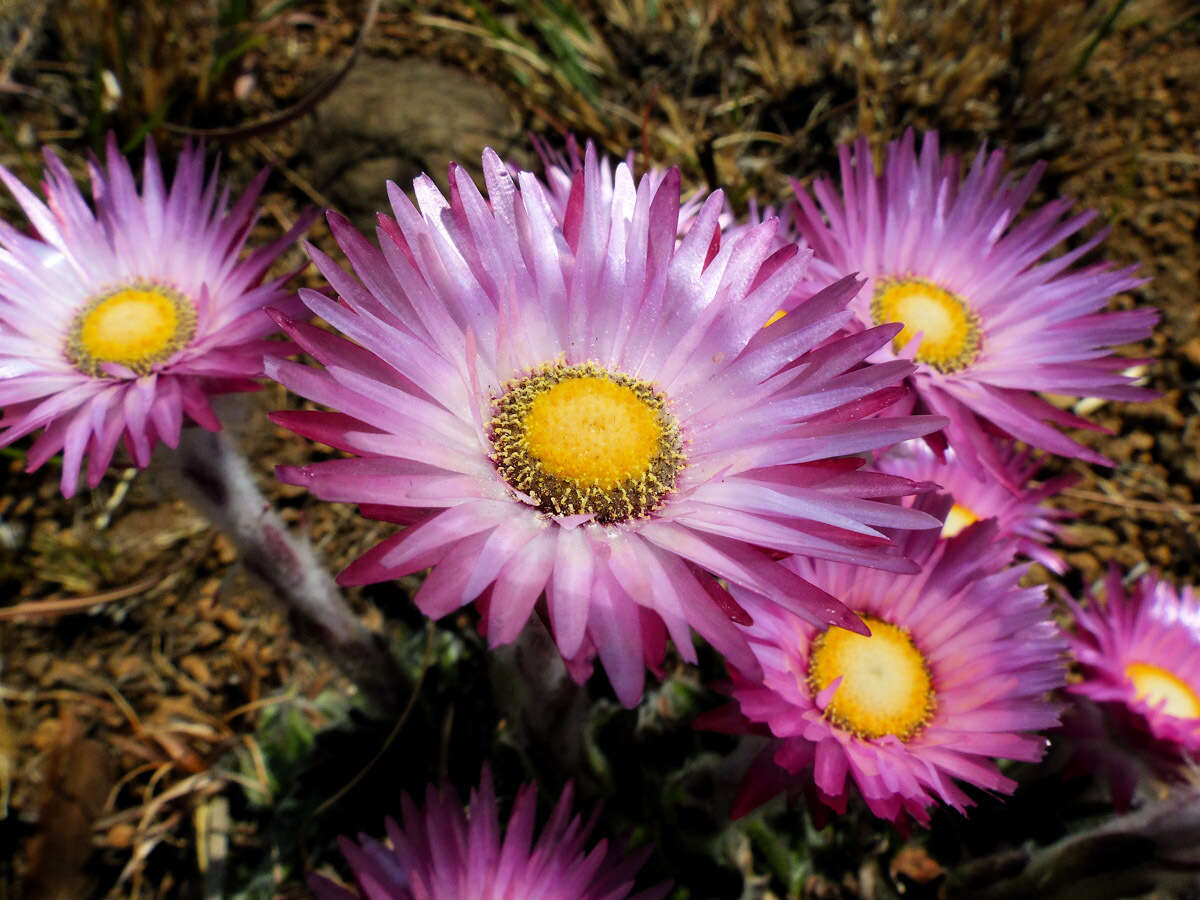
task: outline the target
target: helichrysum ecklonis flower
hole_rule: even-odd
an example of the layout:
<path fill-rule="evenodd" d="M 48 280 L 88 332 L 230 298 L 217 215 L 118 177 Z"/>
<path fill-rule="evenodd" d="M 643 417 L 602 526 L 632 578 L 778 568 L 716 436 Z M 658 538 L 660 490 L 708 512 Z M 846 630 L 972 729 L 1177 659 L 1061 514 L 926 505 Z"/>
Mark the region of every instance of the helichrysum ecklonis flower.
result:
<path fill-rule="evenodd" d="M 106 167 L 91 164 L 93 202 L 90 206 L 58 156 L 46 151 L 45 204 L 2 166 L 0 177 L 19 202 L 37 234 L 34 238 L 0 222 L 0 407 L 0 446 L 42 428 L 27 457 L 30 472 L 61 450 L 63 494 L 75 492 L 86 453 L 88 485 L 98 485 L 122 437 L 137 467 L 146 466 L 156 441 L 176 446 L 185 415 L 211 431 L 221 427 L 206 398 L 212 393 L 252 389 L 275 325 L 262 307 L 292 303 L 280 279 L 262 283 L 268 268 L 312 219 L 307 217 L 273 243 L 239 258 L 256 216 L 255 203 L 266 179 L 263 172 L 230 210 L 228 188 L 220 192 L 216 169 L 206 176 L 202 149 L 190 146 L 182 154 L 168 190 L 152 143 L 147 146 L 140 194 L 127 161 L 109 138 Z"/>
<path fill-rule="evenodd" d="M 335 214 L 330 226 L 358 275 L 357 281 L 314 248 L 313 258 L 343 301 L 302 290 L 309 308 L 352 340 L 280 319 L 293 338 L 326 368 L 272 360 L 267 371 L 292 390 L 335 411 L 280 413 L 276 422 L 360 457 L 280 469 L 280 477 L 330 500 L 358 503 L 367 514 L 412 525 L 366 553 L 340 576 L 343 584 L 375 583 L 432 568 L 414 599 L 427 616 L 441 617 L 478 598 L 492 643 L 514 640 L 540 600 L 561 653 L 570 661 L 598 654 L 621 701 L 633 705 L 642 694 L 645 664 L 660 663 L 668 634 L 686 659 L 695 660 L 689 625 L 741 665 L 755 665 L 732 618 L 748 621 L 717 579 L 764 595 L 812 620 L 857 627 L 851 611 L 775 561 L 783 553 L 807 553 L 860 563 L 909 567 L 879 549 L 888 543 L 879 527 L 928 528 L 936 520 L 888 501 L 913 489 L 907 479 L 858 471 L 864 460 L 851 456 L 942 426 L 939 417 L 866 418 L 895 401 L 909 362 L 862 367 L 862 358 L 893 338 L 895 325 L 833 341 L 857 284 L 841 281 L 780 322 L 762 327 L 803 274 L 808 258 L 793 246 L 776 251 L 774 221 L 722 245 L 717 224 L 724 198 L 712 194 L 680 241 L 678 171 L 636 182 L 625 163 L 615 167 L 609 189 L 591 152 L 560 219 L 537 178 L 510 170 L 489 150 L 484 156 L 487 201 L 461 168 L 452 168 L 449 200 L 424 176 L 415 182 L 416 205 L 389 184 L 394 219 L 382 216 L 377 250 Z"/>
<path fill-rule="evenodd" d="M 529 783 L 519 791 L 506 827 L 502 829 L 490 770 L 484 769 L 480 787 L 472 793 L 468 812 L 453 789 L 428 789 L 423 811 L 407 795 L 403 799 L 403 824 L 387 819 L 387 845 L 360 834 L 358 844 L 344 837 L 340 843 L 358 885 L 370 900 L 569 900 L 656 900 L 668 894 L 669 884 L 633 894 L 635 876 L 649 854 L 649 848 L 627 855 L 619 847 L 602 840 L 588 850 L 588 839 L 597 819 L 572 815 L 572 787 L 567 786 L 535 843 L 531 846 L 536 824 L 536 787 Z M 315 874 L 308 882 L 320 900 L 355 900 L 358 896 Z"/>
<path fill-rule="evenodd" d="M 1093 596 L 1086 606 L 1071 602 L 1075 623 L 1069 636 L 1071 653 L 1082 677 L 1069 686 L 1069 691 L 1084 700 L 1083 708 L 1073 711 L 1065 731 L 1077 746 L 1077 768 L 1091 767 L 1106 772 L 1118 806 L 1127 805 L 1141 772 L 1151 772 L 1162 779 L 1180 778 L 1184 759 L 1195 761 L 1200 753 L 1200 601 L 1190 585 L 1179 589 L 1153 575 L 1144 575 L 1127 590 L 1115 565 L 1108 574 L 1103 603 Z"/>
<path fill-rule="evenodd" d="M 994 523 L 981 523 L 946 541 L 926 532 L 908 540 L 907 555 L 924 565 L 917 575 L 894 575 L 826 561 L 790 560 L 795 571 L 837 596 L 864 617 L 872 632 L 868 638 L 836 627 L 821 628 L 755 602 L 735 589 L 735 594 L 756 620 L 746 632 L 764 673 L 758 680 L 733 671 L 735 704 L 711 714 L 700 724 L 721 730 L 768 730 L 775 740 L 750 769 L 735 813 L 745 812 L 781 789 L 805 794 L 842 813 L 853 785 L 874 814 L 893 821 L 905 814 L 926 823 L 931 805 L 945 804 L 961 811 L 973 803 L 956 780 L 1000 793 L 1011 793 L 1016 784 L 999 770 L 992 758 L 1038 760 L 1046 744 L 1036 733 L 1058 723 L 1058 709 L 1046 696 L 1065 682 L 1065 648 L 1040 588 L 1021 588 L 1018 582 L 1028 566 L 1008 567 L 1012 541 L 997 540 Z"/>
<path fill-rule="evenodd" d="M 1069 438 L 1051 425 L 1085 426 L 1089 423 L 1048 403 L 1037 392 L 1127 400 L 1146 400 L 1154 394 L 1131 385 L 1123 371 L 1130 363 L 1110 353 L 1113 346 L 1146 339 L 1158 315 L 1153 309 L 1103 312 L 1112 296 L 1142 284 L 1131 269 L 1113 269 L 1108 263 L 1074 266 L 1103 240 L 1103 231 L 1060 255 L 1045 258 L 1095 217 L 1094 211 L 1067 217 L 1071 202 L 1061 198 L 1021 215 L 1045 166 L 1039 163 L 1016 184 L 1006 172 L 1003 152 L 981 150 L 963 177 L 957 157 L 940 155 L 936 133 L 925 134 L 919 154 L 911 131 L 888 146 L 882 172 L 876 173 L 866 139 L 841 148 L 841 192 L 826 178 L 813 183 L 816 201 L 798 185 L 798 231 L 817 253 L 810 290 L 853 272 L 868 280 L 851 304 L 859 327 L 898 321 L 906 327 L 872 359 L 912 358 L 919 367 L 910 380 L 922 408 L 951 418 L 946 436 L 967 464 L 1003 476 L 1003 466 L 986 431 L 991 427 L 1051 453 L 1112 465 L 1104 457 Z"/>
<path fill-rule="evenodd" d="M 1031 452 L 1018 450 L 1010 442 L 996 447 L 996 460 L 1003 467 L 1004 477 L 979 476 L 978 468 L 965 465 L 955 450 L 946 448 L 940 457 L 921 439 L 900 444 L 878 457 L 877 467 L 882 471 L 922 482 L 932 482 L 954 499 L 941 531 L 944 538 L 952 537 L 976 521 L 992 518 L 997 520 L 999 537 L 1016 537 L 1015 550 L 1060 574 L 1067 570 L 1064 561 L 1046 546 L 1059 529 L 1059 522 L 1069 514 L 1049 507 L 1043 502 L 1076 481 L 1076 475 L 1059 476 L 1035 485 L 1031 483 L 1042 464 Z"/>

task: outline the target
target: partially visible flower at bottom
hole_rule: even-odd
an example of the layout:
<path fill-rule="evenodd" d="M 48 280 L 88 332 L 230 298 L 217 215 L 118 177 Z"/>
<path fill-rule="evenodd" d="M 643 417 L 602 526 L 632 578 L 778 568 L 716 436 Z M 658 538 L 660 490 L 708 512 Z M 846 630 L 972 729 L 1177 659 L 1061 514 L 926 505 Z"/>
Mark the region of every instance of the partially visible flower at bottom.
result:
<path fill-rule="evenodd" d="M 930 806 L 940 802 L 962 811 L 974 803 L 955 780 L 1007 795 L 1016 783 L 1001 773 L 991 758 L 1037 761 L 1043 755 L 1046 741 L 1035 734 L 1058 723 L 1058 708 L 1046 696 L 1064 683 L 1064 645 L 1040 589 L 1018 585 L 1028 566 L 1006 566 L 1012 555 L 1012 540 L 997 540 L 994 522 L 978 523 L 951 540 L 938 540 L 937 532 L 909 536 L 904 553 L 924 567 L 915 575 L 886 574 L 849 565 L 794 558 L 786 564 L 860 613 L 873 633 L 868 638 L 836 627 L 821 628 L 760 604 L 740 590 L 733 593 L 756 621 L 745 630 L 765 675 L 759 684 L 732 669 L 735 704 L 713 712 L 696 723 L 719 731 L 771 733 L 776 739 L 749 770 L 733 813 L 743 815 L 781 790 L 802 794 L 844 813 L 851 780 L 874 815 L 895 821 L 906 815 L 927 824 Z"/>
<path fill-rule="evenodd" d="M 1093 596 L 1086 607 L 1070 600 L 1076 627 L 1069 637 L 1070 649 L 1082 676 L 1068 691 L 1095 704 L 1104 721 L 1096 726 L 1097 710 L 1087 703 L 1067 720 L 1065 732 L 1077 745 L 1076 763 L 1107 774 L 1117 807 L 1128 806 L 1138 775 L 1149 771 L 1166 780 L 1183 777 L 1182 761 L 1200 756 L 1200 601 L 1190 585 L 1178 590 L 1153 575 L 1144 576 L 1127 591 L 1115 565 L 1107 576 L 1103 606 Z M 1143 764 L 1135 771 L 1125 762 L 1131 750 Z M 1112 752 L 1101 752 L 1104 741 L 1113 744 Z"/>
<path fill-rule="evenodd" d="M 571 811 L 573 787 L 568 784 L 536 843 L 531 847 L 536 815 L 536 787 L 529 783 L 519 790 L 506 831 L 501 831 L 491 771 L 485 766 L 478 790 L 472 791 L 469 811 L 465 811 L 453 788 L 428 789 L 423 813 L 407 794 L 402 801 L 403 829 L 389 818 L 386 823 L 388 846 L 361 834 L 358 843 L 343 837 L 339 842 L 361 891 L 371 900 L 619 900 L 659 900 L 671 889 L 668 883 L 632 895 L 635 875 L 651 851 L 648 847 L 628 855 L 621 847 L 602 840 L 589 851 L 584 848 L 598 816 L 594 814 L 585 822 Z M 360 896 L 321 876 L 310 873 L 307 881 L 319 900 L 357 900 Z"/>
<path fill-rule="evenodd" d="M 919 482 L 934 482 L 955 501 L 945 520 L 941 536 L 949 539 L 976 521 L 996 517 L 999 537 L 1016 537 L 1016 551 L 1059 574 L 1066 571 L 1066 563 L 1046 546 L 1060 528 L 1059 521 L 1070 516 L 1068 512 L 1045 506 L 1043 502 L 1076 482 L 1078 475 L 1069 474 L 1049 479 L 1038 485 L 1029 485 L 1041 467 L 1041 460 L 1029 451 L 1017 450 L 1011 442 L 993 439 L 994 457 L 1005 473 L 1002 479 L 980 479 L 972 468 L 964 465 L 952 447 L 945 449 L 940 459 L 925 440 L 906 441 L 878 457 L 876 469 Z"/>

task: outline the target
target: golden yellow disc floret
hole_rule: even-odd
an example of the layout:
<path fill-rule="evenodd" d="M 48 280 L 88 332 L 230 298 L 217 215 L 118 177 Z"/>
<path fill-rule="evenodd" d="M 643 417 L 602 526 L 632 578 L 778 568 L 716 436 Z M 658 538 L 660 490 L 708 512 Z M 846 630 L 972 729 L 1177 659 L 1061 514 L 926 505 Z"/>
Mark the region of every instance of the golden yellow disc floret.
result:
<path fill-rule="evenodd" d="M 97 297 L 88 302 L 75 317 L 67 342 L 67 355 L 80 370 L 95 376 L 103 375 L 102 363 L 117 363 L 139 374 L 147 374 L 154 365 L 168 358 L 191 339 L 195 330 L 195 311 L 190 301 L 180 293 L 160 285 L 139 283 Z"/>
<path fill-rule="evenodd" d="M 904 327 L 894 340 L 894 348 L 899 352 L 918 332 L 923 334 L 914 360 L 946 373 L 958 371 L 972 364 L 980 351 L 979 319 L 962 298 L 930 282 L 912 278 L 897 279 L 881 279 L 877 282 L 871 306 L 872 318 L 876 325 L 899 321 Z"/>
<path fill-rule="evenodd" d="M 530 453 L 539 459 L 544 470 L 551 475 L 581 484 L 593 484 L 604 490 L 610 490 L 623 482 L 640 478 L 647 470 L 657 451 L 662 432 L 657 411 L 648 405 L 629 387 L 601 377 L 579 377 L 558 383 L 536 396 L 525 416 L 524 429 Z"/>
<path fill-rule="evenodd" d="M 1162 711 L 1170 716 L 1187 719 L 1200 718 L 1200 698 L 1190 686 L 1176 675 L 1161 667 L 1151 664 L 1134 661 L 1126 666 L 1125 673 L 1133 685 L 1138 699 L 1144 700 L 1152 706 L 1162 705 Z"/>
<path fill-rule="evenodd" d="M 665 406 L 665 399 L 646 383 L 588 364 L 569 366 L 555 362 L 511 382 L 494 402 L 491 424 L 492 456 L 502 476 L 513 488 L 532 497 L 542 511 L 557 515 L 592 514 L 599 523 L 610 523 L 643 516 L 654 510 L 673 487 L 684 460 L 678 427 Z"/>
<path fill-rule="evenodd" d="M 862 616 L 872 633 L 867 637 L 834 626 L 816 637 L 810 648 L 808 671 L 809 688 L 815 698 L 837 678 L 843 679 L 823 713 L 837 726 L 869 740 L 890 734 L 907 741 L 930 720 L 936 705 L 932 679 L 924 657 L 904 629 L 870 616 Z"/>

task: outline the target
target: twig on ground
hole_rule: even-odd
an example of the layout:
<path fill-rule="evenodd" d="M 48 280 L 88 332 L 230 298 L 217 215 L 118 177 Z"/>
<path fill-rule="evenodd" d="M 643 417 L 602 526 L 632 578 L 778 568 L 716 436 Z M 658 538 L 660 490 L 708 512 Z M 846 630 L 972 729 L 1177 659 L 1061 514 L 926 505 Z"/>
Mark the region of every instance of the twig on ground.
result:
<path fill-rule="evenodd" d="M 380 0 L 369 0 L 362 23 L 350 54 L 341 67 L 293 105 L 282 110 L 251 122 L 229 127 L 199 129 L 167 122 L 163 125 L 169 131 L 195 137 L 206 137 L 222 139 L 235 139 L 251 137 L 272 131 L 289 123 L 310 111 L 336 89 L 353 67 L 359 56 L 374 23 L 380 4 Z"/>

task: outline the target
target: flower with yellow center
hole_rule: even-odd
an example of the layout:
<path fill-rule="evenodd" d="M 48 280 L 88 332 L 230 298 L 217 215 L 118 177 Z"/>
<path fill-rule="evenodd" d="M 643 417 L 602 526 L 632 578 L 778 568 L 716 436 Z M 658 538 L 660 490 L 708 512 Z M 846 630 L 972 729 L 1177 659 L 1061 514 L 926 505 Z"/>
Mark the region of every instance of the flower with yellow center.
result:
<path fill-rule="evenodd" d="M 1187 683 L 1162 667 L 1142 662 L 1132 662 L 1126 665 L 1125 672 L 1134 687 L 1136 699 L 1144 701 L 1167 715 L 1184 719 L 1200 719 L 1200 699 Z"/>
<path fill-rule="evenodd" d="M 74 319 L 67 341 L 67 354 L 79 370 L 94 376 L 103 375 L 103 363 L 116 363 L 139 374 L 147 374 L 155 364 L 163 362 L 187 343 L 193 337 L 196 322 L 195 309 L 191 302 L 177 291 L 157 284 L 140 283 L 100 295 L 85 305 Z"/>
<path fill-rule="evenodd" d="M 1071 652 L 1079 674 L 1068 690 L 1084 699 L 1066 735 L 1082 734 L 1089 743 L 1095 730 L 1113 745 L 1099 754 L 1079 753 L 1084 765 L 1095 765 L 1109 780 L 1115 803 L 1128 803 L 1140 780 L 1151 774 L 1156 782 L 1185 780 L 1200 751 L 1200 599 L 1190 584 L 1179 588 L 1151 573 L 1127 585 L 1114 565 L 1105 580 L 1103 600 L 1091 595 L 1086 604 L 1069 601 L 1075 626 L 1070 634 Z"/>
<path fill-rule="evenodd" d="M 979 319 L 962 298 L 928 281 L 914 278 L 879 279 L 876 283 L 871 309 L 873 321 L 878 325 L 899 321 L 904 327 L 894 340 L 894 348 L 898 352 L 920 333 L 921 339 L 915 356 L 915 360 L 946 374 L 956 372 L 974 363 L 980 350 Z"/>
<path fill-rule="evenodd" d="M 1078 476 L 1071 474 L 1040 480 L 1043 461 L 1028 449 L 1019 450 L 1010 443 L 995 439 L 983 448 L 998 455 L 997 466 L 1007 474 L 1005 478 L 977 477 L 977 469 L 966 465 L 952 447 L 935 452 L 925 441 L 915 441 L 896 446 L 878 458 L 877 465 L 882 472 L 936 485 L 941 493 L 948 494 L 952 504 L 945 517 L 941 537 L 948 540 L 980 520 L 996 518 L 1000 536 L 1016 536 L 1019 553 L 1060 574 L 1066 570 L 1065 562 L 1046 546 L 1059 528 L 1057 521 L 1069 515 L 1043 502 L 1074 482 Z"/>
<path fill-rule="evenodd" d="M 394 218 L 383 216 L 378 250 L 335 214 L 329 224 L 358 279 L 318 251 L 312 257 L 340 298 L 302 289 L 299 297 L 335 331 L 306 328 L 279 318 L 288 335 L 325 369 L 268 359 L 267 374 L 327 409 L 278 412 L 274 421 L 355 456 L 276 470 L 324 499 L 356 503 L 365 514 L 409 526 L 369 550 L 341 573 L 342 584 L 370 584 L 428 571 L 414 600 L 424 614 L 438 619 L 476 600 L 491 644 L 512 642 L 533 614 L 543 618 L 574 673 L 597 658 L 622 704 L 639 702 L 646 669 L 660 666 L 669 639 L 684 660 L 696 661 L 692 629 L 728 658 L 754 665 L 738 623 L 749 622 L 725 587 L 736 583 L 831 626 L 861 627 L 851 610 L 780 565 L 781 555 L 806 552 L 907 570 L 908 563 L 882 549 L 893 529 L 932 528 L 933 517 L 883 498 L 910 494 L 913 483 L 858 471 L 861 451 L 890 444 L 900 431 L 925 433 L 946 423 L 941 417 L 872 417 L 901 393 L 896 382 L 914 369 L 907 361 L 865 367 L 864 358 L 893 337 L 894 326 L 845 337 L 846 306 L 861 284 L 848 277 L 797 309 L 788 300 L 809 259 L 798 247 L 779 247 L 775 220 L 724 239 L 720 231 L 724 196 L 713 193 L 685 217 L 677 169 L 636 179 L 626 163 L 605 172 L 593 148 L 551 195 L 534 174 L 513 171 L 489 149 L 483 159 L 486 198 L 464 169 L 454 166 L 447 197 L 424 175 L 414 183 L 414 199 L 391 189 Z M 762 326 L 778 309 L 794 310 L 768 328 Z"/>
<path fill-rule="evenodd" d="M 863 738 L 870 739 L 892 735 L 905 742 L 927 723 L 936 706 L 936 697 L 926 660 L 906 630 L 865 614 L 863 620 L 871 630 L 869 637 L 839 628 L 827 629 L 812 642 L 809 656 L 808 681 L 815 698 L 840 678 L 840 682 L 825 708 L 825 714 L 836 725 Z"/>
<path fill-rule="evenodd" d="M 278 329 L 264 308 L 297 308 L 284 278 L 262 281 L 274 262 L 312 221 L 312 213 L 301 214 L 291 232 L 242 257 L 267 175 L 264 171 L 235 202 L 197 145 L 185 146 L 174 164 L 174 177 L 165 179 L 152 141 L 147 141 L 140 182 L 110 134 L 105 159 L 89 167 L 92 187 L 87 198 L 61 160 L 47 151 L 43 201 L 0 165 L 0 178 L 29 218 L 37 238 L 0 222 L 0 409 L 0 447 L 36 433 L 26 456 L 29 472 L 61 454 L 61 492 L 69 498 L 78 490 L 81 474 L 92 488 L 101 482 L 118 447 L 125 446 L 135 467 L 147 467 L 156 443 L 177 447 L 186 422 L 216 431 L 221 424 L 208 402 L 209 395 L 254 389 L 262 372 L 264 355 L 287 346 L 266 340 Z"/>
<path fill-rule="evenodd" d="M 1058 723 L 1058 709 L 1048 696 L 1065 682 L 1064 642 L 1051 617 L 1043 588 L 1021 588 L 1025 568 L 1010 566 L 1013 540 L 998 538 L 995 523 L 984 523 L 945 541 L 935 535 L 910 536 L 903 549 L 922 569 L 916 574 L 884 573 L 842 563 L 791 556 L 784 565 L 858 610 L 871 635 L 817 625 L 776 610 L 749 593 L 735 588 L 733 594 L 754 620 L 745 630 L 762 669 L 761 678 L 729 667 L 738 713 L 729 708 L 711 713 L 703 724 L 722 730 L 772 734 L 774 742 L 751 768 L 735 806 L 735 816 L 748 811 L 785 785 L 779 769 L 791 776 L 791 787 L 843 813 L 853 786 L 875 815 L 894 821 L 906 816 L 928 823 L 930 806 L 940 802 L 961 811 L 972 803 L 957 780 L 997 793 L 1010 793 L 1017 785 L 996 766 L 994 757 L 1035 761 L 1045 752 L 1046 741 L 1036 733 Z M 929 494 L 917 499 L 936 508 Z"/>
<path fill-rule="evenodd" d="M 957 157 L 940 153 L 938 134 L 928 132 L 919 143 L 912 130 L 888 145 L 878 168 L 868 139 L 839 148 L 840 182 L 818 177 L 809 188 L 796 184 L 797 232 L 814 251 L 814 275 L 790 302 L 802 305 L 811 292 L 851 272 L 867 280 L 869 287 L 852 304 L 857 327 L 896 321 L 904 326 L 892 344 L 872 357 L 874 362 L 910 355 L 919 368 L 908 381 L 915 409 L 941 413 L 952 419 L 944 438 L 979 478 L 1005 479 L 1001 455 L 985 451 L 998 432 L 1040 450 L 1110 466 L 1114 463 L 1059 430 L 1076 422 L 1047 400 L 1046 393 L 1126 401 L 1151 399 L 1155 394 L 1139 386 L 1112 348 L 1146 339 L 1158 316 L 1152 308 L 1110 310 L 1114 296 L 1141 285 L 1133 267 L 1119 268 L 1099 260 L 1081 262 L 1103 239 L 1102 231 L 1066 250 L 1062 244 L 1095 217 L 1095 212 L 1071 213 L 1071 202 L 1056 197 L 1040 208 L 1023 210 L 1046 164 L 1038 162 L 1021 178 L 1007 170 L 1003 151 L 982 148 L 964 169 Z"/>

